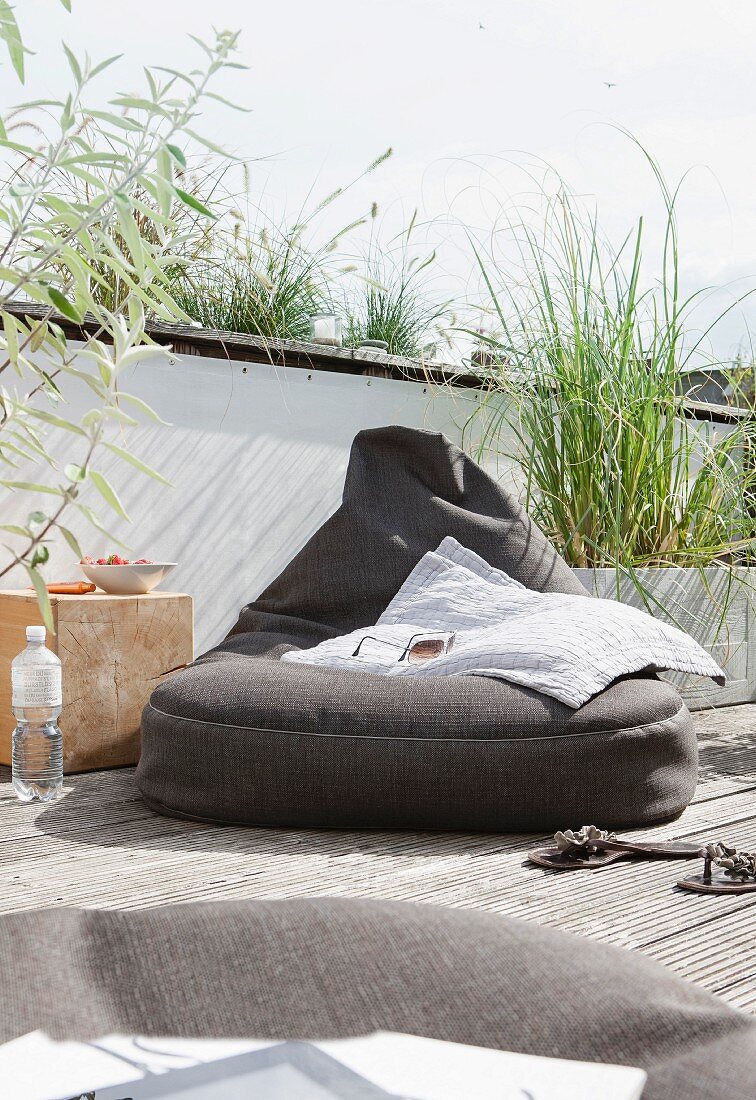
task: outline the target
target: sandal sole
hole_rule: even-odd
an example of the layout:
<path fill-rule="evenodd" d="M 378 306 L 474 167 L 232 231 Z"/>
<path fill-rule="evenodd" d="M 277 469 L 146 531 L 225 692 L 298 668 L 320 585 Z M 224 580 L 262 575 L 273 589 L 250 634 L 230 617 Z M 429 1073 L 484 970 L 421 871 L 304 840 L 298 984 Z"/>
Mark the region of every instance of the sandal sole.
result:
<path fill-rule="evenodd" d="M 705 882 L 702 875 L 693 875 L 677 881 L 677 886 L 686 890 L 708 894 L 740 894 L 756 892 L 756 881 L 737 883 L 729 879 L 720 880 L 712 875 L 712 881 Z"/>
<path fill-rule="evenodd" d="M 548 869 L 561 870 L 598 868 L 606 866 L 627 858 L 631 853 L 624 851 L 611 851 L 601 855 L 597 854 L 580 859 L 574 859 L 561 855 L 557 849 L 544 848 L 527 852 L 527 859 L 534 864 Z"/>

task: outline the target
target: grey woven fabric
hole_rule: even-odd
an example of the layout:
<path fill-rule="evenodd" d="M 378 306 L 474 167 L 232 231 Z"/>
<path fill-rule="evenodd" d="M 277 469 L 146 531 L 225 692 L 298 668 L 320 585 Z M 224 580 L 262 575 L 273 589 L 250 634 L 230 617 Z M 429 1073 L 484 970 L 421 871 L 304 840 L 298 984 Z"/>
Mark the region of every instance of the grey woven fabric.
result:
<path fill-rule="evenodd" d="M 674 689 L 650 677 L 619 681 L 576 711 L 525 687 L 477 677 L 395 682 L 371 674 L 285 664 L 279 656 L 375 621 L 422 556 L 450 534 L 520 582 L 544 590 L 587 594 L 517 503 L 444 436 L 397 427 L 361 432 L 354 443 L 341 507 L 259 599 L 245 608 L 228 639 L 189 668 L 158 685 L 144 713 L 137 782 L 146 801 L 161 813 L 241 823 L 503 830 L 565 828 L 591 819 L 606 828 L 655 823 L 679 814 L 693 795 L 697 773 L 697 745 L 690 717 Z"/>
<path fill-rule="evenodd" d="M 756 1022 L 638 955 L 525 922 L 477 912 L 398 903 L 318 899 L 191 904 L 136 912 L 63 910 L 8 915 L 0 918 L 0 970 L 4 979 L 0 1004 L 0 1042 L 41 1027 L 58 1038 L 89 1038 L 109 1032 L 215 1037 L 336 1038 L 383 1029 L 538 1055 L 636 1065 L 650 1074 L 643 1100 L 751 1100 L 756 1094 Z"/>
<path fill-rule="evenodd" d="M 695 792 L 698 750 L 688 714 L 672 686 L 653 680 L 622 680 L 576 711 L 545 696 L 514 685 L 478 677 L 393 682 L 379 676 L 251 658 L 245 653 L 217 652 L 159 686 L 142 718 L 143 749 L 136 780 L 147 803 L 159 812 L 207 820 L 289 826 L 376 827 L 499 831 L 550 830 L 594 820 L 606 828 L 652 824 L 678 815 Z"/>
<path fill-rule="evenodd" d="M 422 556 L 449 535 L 528 587 L 542 591 L 561 591 L 587 595 L 584 588 L 529 518 L 523 508 L 463 452 L 440 434 L 395 426 L 360 432 L 353 442 L 341 506 L 257 600 L 243 609 L 233 634 L 262 629 L 288 630 L 290 624 L 298 634 L 302 620 L 313 634 L 325 637 L 374 623 Z"/>

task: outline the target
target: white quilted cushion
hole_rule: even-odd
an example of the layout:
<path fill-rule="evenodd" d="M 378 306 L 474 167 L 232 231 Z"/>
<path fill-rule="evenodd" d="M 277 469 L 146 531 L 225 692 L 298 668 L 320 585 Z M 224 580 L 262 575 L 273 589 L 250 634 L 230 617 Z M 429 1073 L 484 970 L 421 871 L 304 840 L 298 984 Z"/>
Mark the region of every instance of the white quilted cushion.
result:
<path fill-rule="evenodd" d="M 532 592 L 449 537 L 438 548 L 421 559 L 374 627 L 324 642 L 310 650 L 287 652 L 281 660 L 348 667 L 391 676 L 480 675 L 504 679 L 553 696 L 572 708 L 579 707 L 621 675 L 647 670 L 673 670 L 710 677 L 722 685 L 725 677 L 716 662 L 689 635 L 641 611 L 618 602 L 574 595 Z M 397 655 L 413 634 L 420 632 L 457 632 L 452 652 L 424 663 L 398 662 Z M 364 643 L 357 658 L 351 655 L 365 633 L 380 639 Z"/>

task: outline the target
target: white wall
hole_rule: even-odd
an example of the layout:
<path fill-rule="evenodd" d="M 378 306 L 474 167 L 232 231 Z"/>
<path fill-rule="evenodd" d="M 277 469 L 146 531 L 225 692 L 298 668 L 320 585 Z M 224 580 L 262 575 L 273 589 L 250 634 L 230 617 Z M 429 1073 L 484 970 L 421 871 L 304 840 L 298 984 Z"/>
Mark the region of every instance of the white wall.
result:
<path fill-rule="evenodd" d="M 128 556 L 177 561 L 179 565 L 165 586 L 194 596 L 197 653 L 222 639 L 243 604 L 256 597 L 339 504 L 351 440 L 360 429 L 395 423 L 440 431 L 460 443 L 464 425 L 478 398 L 474 391 L 449 391 L 415 383 L 190 356 L 166 356 L 123 375 L 122 388 L 143 397 L 171 426 L 149 424 L 129 430 L 122 442 L 173 482 L 172 490 L 144 476 L 112 456 L 101 455 L 98 468 L 115 484 L 133 523 L 119 521 L 89 486 L 81 498 L 92 505 L 111 530 L 134 549 Z M 47 580 L 80 579 L 73 552 L 62 542 L 51 547 L 51 559 L 44 571 Z M 3 522 L 23 521 L 32 507 L 44 508 L 50 499 L 19 494 L 3 497 Z M 97 556 L 115 548 L 81 517 L 70 519 L 85 552 Z M 50 437 L 61 466 L 80 457 L 78 439 L 56 429 Z M 86 390 L 71 392 L 70 418 L 90 407 L 92 394 Z M 2 581 L 7 587 L 27 585 L 26 575 L 18 572 Z M 30 480 L 34 472 L 26 469 L 11 476 Z"/>
<path fill-rule="evenodd" d="M 90 486 L 85 486 L 82 499 L 92 505 L 111 531 L 132 548 L 126 555 L 179 562 L 165 587 L 190 593 L 195 599 L 196 652 L 200 653 L 222 639 L 244 604 L 257 596 L 339 504 L 351 441 L 360 429 L 397 423 L 442 432 L 475 455 L 480 432 L 495 409 L 492 404 L 471 427 L 465 427 L 481 396 L 475 391 L 434 387 L 416 383 L 191 356 L 166 355 L 124 374 L 121 387 L 148 402 L 170 425 L 146 423 L 117 439 L 172 481 L 172 489 L 151 480 L 104 451 L 97 465 L 115 486 L 131 518 L 131 525 L 118 519 Z M 46 509 L 53 498 L 1 492 L 2 522 L 23 522 L 32 508 Z M 47 580 L 82 579 L 73 553 L 60 539 L 51 545 L 51 559 L 43 571 Z M 66 521 L 75 531 L 85 552 L 97 556 L 118 548 L 72 509 Z M 503 428 L 497 456 L 488 458 L 491 471 L 505 486 L 519 488 L 507 455 L 515 448 L 511 431 Z M 83 457 L 76 436 L 55 429 L 48 438 L 60 467 Z M 74 420 L 95 401 L 88 388 L 66 387 L 70 405 L 60 411 Z M 2 473 L 18 480 L 51 480 L 32 468 Z M 26 572 L 17 570 L 2 579 L 3 587 L 26 587 Z M 701 437 L 730 430 L 725 426 L 700 424 Z"/>

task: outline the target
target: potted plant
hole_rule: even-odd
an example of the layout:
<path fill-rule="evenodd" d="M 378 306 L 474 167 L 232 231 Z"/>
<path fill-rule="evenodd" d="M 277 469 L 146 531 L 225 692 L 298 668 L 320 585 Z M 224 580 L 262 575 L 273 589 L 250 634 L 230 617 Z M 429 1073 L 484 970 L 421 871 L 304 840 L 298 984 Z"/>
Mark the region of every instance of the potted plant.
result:
<path fill-rule="evenodd" d="M 422 259 L 412 253 L 413 234 L 416 226 L 417 210 L 400 236 L 397 247 L 383 247 L 377 237 L 372 236 L 365 261 L 364 272 L 359 275 L 347 306 L 345 346 L 356 348 L 367 341 L 384 343 L 390 356 L 430 359 L 428 345 L 440 337 L 449 342 L 444 329 L 449 319 L 450 302 L 435 303 L 427 280 L 428 269 L 436 262 L 435 250 Z M 377 208 L 373 208 L 373 216 L 377 216 Z"/>
<path fill-rule="evenodd" d="M 756 699 L 756 641 L 748 647 L 754 628 L 756 517 L 756 469 L 752 461 L 756 421 L 747 414 L 722 427 L 693 420 L 679 384 L 679 371 L 704 358 L 702 337 L 690 335 L 689 317 L 696 299 L 681 295 L 674 199 L 652 161 L 667 209 L 661 279 L 643 289 L 642 220 L 620 250 L 613 250 L 600 236 L 595 216 L 583 217 L 574 199 L 563 189 L 547 205 L 545 231 L 512 226 L 524 277 L 515 284 L 498 279 L 496 264 L 477 254 L 498 317 L 500 362 L 478 414 L 487 416 L 483 447 L 504 452 L 517 465 L 527 509 L 587 587 L 594 594 L 630 602 L 683 627 L 713 653 L 730 677 L 725 689 L 687 680 L 681 684 L 687 701 L 694 706 Z"/>

